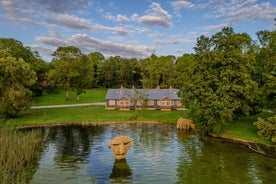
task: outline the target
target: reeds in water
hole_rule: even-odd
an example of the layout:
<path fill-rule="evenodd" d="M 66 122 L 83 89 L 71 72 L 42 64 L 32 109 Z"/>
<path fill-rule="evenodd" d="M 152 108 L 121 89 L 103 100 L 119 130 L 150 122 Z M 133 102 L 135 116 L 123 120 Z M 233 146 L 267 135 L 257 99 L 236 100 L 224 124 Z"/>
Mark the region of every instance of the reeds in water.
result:
<path fill-rule="evenodd" d="M 31 179 L 32 175 L 30 171 L 38 157 L 42 149 L 42 141 L 40 137 L 40 134 L 36 131 L 23 132 L 14 130 L 4 130 L 0 128 L 0 184 L 27 183 Z"/>

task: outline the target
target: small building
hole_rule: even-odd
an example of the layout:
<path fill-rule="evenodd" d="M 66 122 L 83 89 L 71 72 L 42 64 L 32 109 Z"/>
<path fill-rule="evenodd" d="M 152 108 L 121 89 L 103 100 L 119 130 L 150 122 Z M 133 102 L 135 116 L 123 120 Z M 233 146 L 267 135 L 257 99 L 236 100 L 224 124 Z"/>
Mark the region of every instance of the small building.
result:
<path fill-rule="evenodd" d="M 160 88 L 154 89 L 128 89 L 122 88 L 120 89 L 108 89 L 106 97 L 106 109 L 130 110 L 135 109 L 140 109 L 144 108 L 154 110 L 184 110 L 185 106 L 180 102 L 180 98 L 178 96 L 179 89 L 158 89 Z"/>

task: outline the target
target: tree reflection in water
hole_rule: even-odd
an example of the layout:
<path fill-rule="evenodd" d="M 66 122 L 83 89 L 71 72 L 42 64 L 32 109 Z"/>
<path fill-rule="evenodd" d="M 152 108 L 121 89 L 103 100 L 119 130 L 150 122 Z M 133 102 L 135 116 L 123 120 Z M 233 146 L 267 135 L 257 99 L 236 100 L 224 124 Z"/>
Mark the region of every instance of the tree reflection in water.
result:
<path fill-rule="evenodd" d="M 113 167 L 112 172 L 110 176 L 111 179 L 122 179 L 130 177 L 132 175 L 132 171 L 127 163 L 126 159 L 121 159 L 123 160 L 115 160 Z"/>

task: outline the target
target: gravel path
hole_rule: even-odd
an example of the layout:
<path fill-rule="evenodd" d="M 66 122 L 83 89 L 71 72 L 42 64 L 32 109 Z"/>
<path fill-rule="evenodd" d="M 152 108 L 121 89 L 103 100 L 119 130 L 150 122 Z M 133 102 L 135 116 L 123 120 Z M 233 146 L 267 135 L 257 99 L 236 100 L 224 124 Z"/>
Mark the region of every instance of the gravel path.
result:
<path fill-rule="evenodd" d="M 37 106 L 32 106 L 31 109 L 36 109 L 51 108 L 57 108 L 68 107 L 72 107 L 87 106 L 93 106 L 91 105 L 103 106 L 107 103 L 104 102 L 98 102 L 94 103 L 90 103 L 76 104 L 71 104 L 57 105 L 53 105 Z"/>

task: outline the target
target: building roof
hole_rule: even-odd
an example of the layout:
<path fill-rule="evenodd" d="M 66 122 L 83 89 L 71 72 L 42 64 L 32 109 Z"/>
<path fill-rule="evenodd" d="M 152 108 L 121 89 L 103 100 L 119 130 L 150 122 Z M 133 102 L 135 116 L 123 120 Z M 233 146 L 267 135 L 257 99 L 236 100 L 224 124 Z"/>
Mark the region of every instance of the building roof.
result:
<path fill-rule="evenodd" d="M 180 98 L 178 96 L 179 89 L 136 89 L 138 93 L 139 94 L 147 96 L 147 99 L 152 100 L 160 100 L 166 97 L 172 100 L 180 100 Z M 106 97 L 106 100 L 119 100 L 123 98 L 124 97 L 131 99 L 135 93 L 135 90 L 133 89 L 108 89 Z"/>

